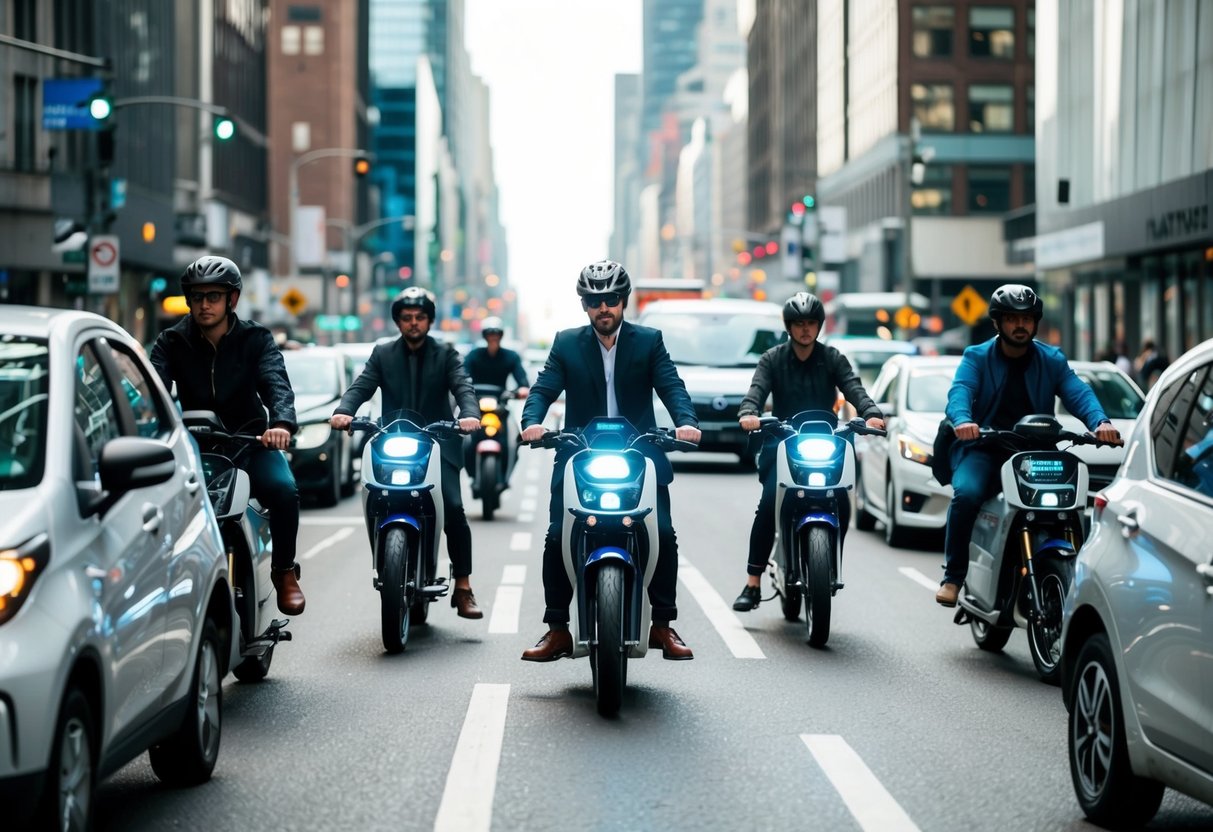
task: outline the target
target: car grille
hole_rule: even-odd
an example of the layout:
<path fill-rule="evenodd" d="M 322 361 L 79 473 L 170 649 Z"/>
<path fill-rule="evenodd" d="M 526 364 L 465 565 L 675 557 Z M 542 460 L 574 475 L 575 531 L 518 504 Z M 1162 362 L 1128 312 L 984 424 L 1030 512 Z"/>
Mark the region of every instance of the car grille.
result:
<path fill-rule="evenodd" d="M 696 417 L 701 424 L 706 423 L 729 421 L 735 422 L 738 417 L 738 412 L 743 396 L 721 396 L 719 397 L 693 397 L 693 404 Z M 714 406 L 713 401 L 725 404 L 724 409 L 718 409 Z"/>

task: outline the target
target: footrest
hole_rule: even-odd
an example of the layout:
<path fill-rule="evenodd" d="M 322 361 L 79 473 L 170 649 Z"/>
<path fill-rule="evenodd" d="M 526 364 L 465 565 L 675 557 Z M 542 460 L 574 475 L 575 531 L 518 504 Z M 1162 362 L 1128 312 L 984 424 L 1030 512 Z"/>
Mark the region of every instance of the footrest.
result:
<path fill-rule="evenodd" d="M 439 583 L 426 586 L 421 589 L 421 594 L 427 597 L 432 597 L 436 598 L 445 596 L 448 592 L 450 588 L 446 583 Z"/>
<path fill-rule="evenodd" d="M 954 623 L 960 625 L 968 624 L 971 620 L 971 617 L 967 610 L 963 608 L 958 608 L 954 616 Z"/>

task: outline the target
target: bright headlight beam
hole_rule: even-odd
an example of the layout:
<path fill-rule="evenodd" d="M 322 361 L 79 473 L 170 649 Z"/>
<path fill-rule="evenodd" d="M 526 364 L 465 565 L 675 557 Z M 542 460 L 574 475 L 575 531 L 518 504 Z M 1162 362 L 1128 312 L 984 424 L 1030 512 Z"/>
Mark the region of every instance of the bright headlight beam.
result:
<path fill-rule="evenodd" d="M 616 493 L 612 492 L 602 494 L 600 502 L 602 510 L 619 510 L 621 503 L 620 496 Z"/>
<path fill-rule="evenodd" d="M 799 439 L 796 444 L 796 455 L 803 459 L 813 461 L 825 461 L 831 459 L 835 453 L 836 445 L 832 440 L 820 438 Z"/>
<path fill-rule="evenodd" d="M 416 438 L 410 437 L 397 436 L 386 439 L 383 444 L 381 449 L 383 454 L 390 457 L 399 458 L 405 458 L 415 456 L 418 452 L 420 444 Z"/>
<path fill-rule="evenodd" d="M 600 480 L 619 480 L 626 479 L 630 474 L 630 469 L 626 461 L 622 456 L 615 454 L 607 454 L 593 458 L 586 467 L 586 472 L 590 477 Z"/>

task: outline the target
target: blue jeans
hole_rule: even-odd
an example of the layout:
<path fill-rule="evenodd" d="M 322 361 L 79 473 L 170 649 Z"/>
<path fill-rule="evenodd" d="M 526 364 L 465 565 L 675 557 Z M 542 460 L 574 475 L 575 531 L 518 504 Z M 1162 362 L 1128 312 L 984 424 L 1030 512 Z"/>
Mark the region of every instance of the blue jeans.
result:
<path fill-rule="evenodd" d="M 985 501 L 999 492 L 1001 485 L 998 476 L 1000 468 L 1009 456 L 1007 452 L 976 449 L 968 452 L 954 469 L 952 478 L 953 496 L 950 506 L 946 529 L 944 578 L 942 583 L 952 583 L 958 586 L 964 583 L 969 564 L 969 544 L 980 507 Z"/>
<path fill-rule="evenodd" d="M 282 451 L 257 446 L 250 449 L 242 465 L 249 475 L 251 495 L 270 511 L 270 532 L 273 543 L 271 564 L 274 569 L 284 569 L 293 565 L 295 561 L 300 514 L 299 495 L 296 482 L 285 455 Z"/>

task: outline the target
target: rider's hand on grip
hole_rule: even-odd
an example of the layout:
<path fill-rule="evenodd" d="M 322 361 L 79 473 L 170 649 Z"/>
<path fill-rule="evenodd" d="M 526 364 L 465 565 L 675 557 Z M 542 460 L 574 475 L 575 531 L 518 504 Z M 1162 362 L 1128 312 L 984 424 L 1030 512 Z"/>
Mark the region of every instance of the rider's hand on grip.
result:
<path fill-rule="evenodd" d="M 347 414 L 334 414 L 330 419 L 330 426 L 336 430 L 343 430 L 352 431 L 351 423 L 354 421 L 353 417 Z"/>
<path fill-rule="evenodd" d="M 530 444 L 542 439 L 546 431 L 541 424 L 537 424 L 530 426 L 523 430 L 520 436 L 520 441 Z"/>
<path fill-rule="evenodd" d="M 977 439 L 981 434 L 981 430 L 977 424 L 970 422 L 955 426 L 954 430 L 957 440 L 967 441 Z"/>

